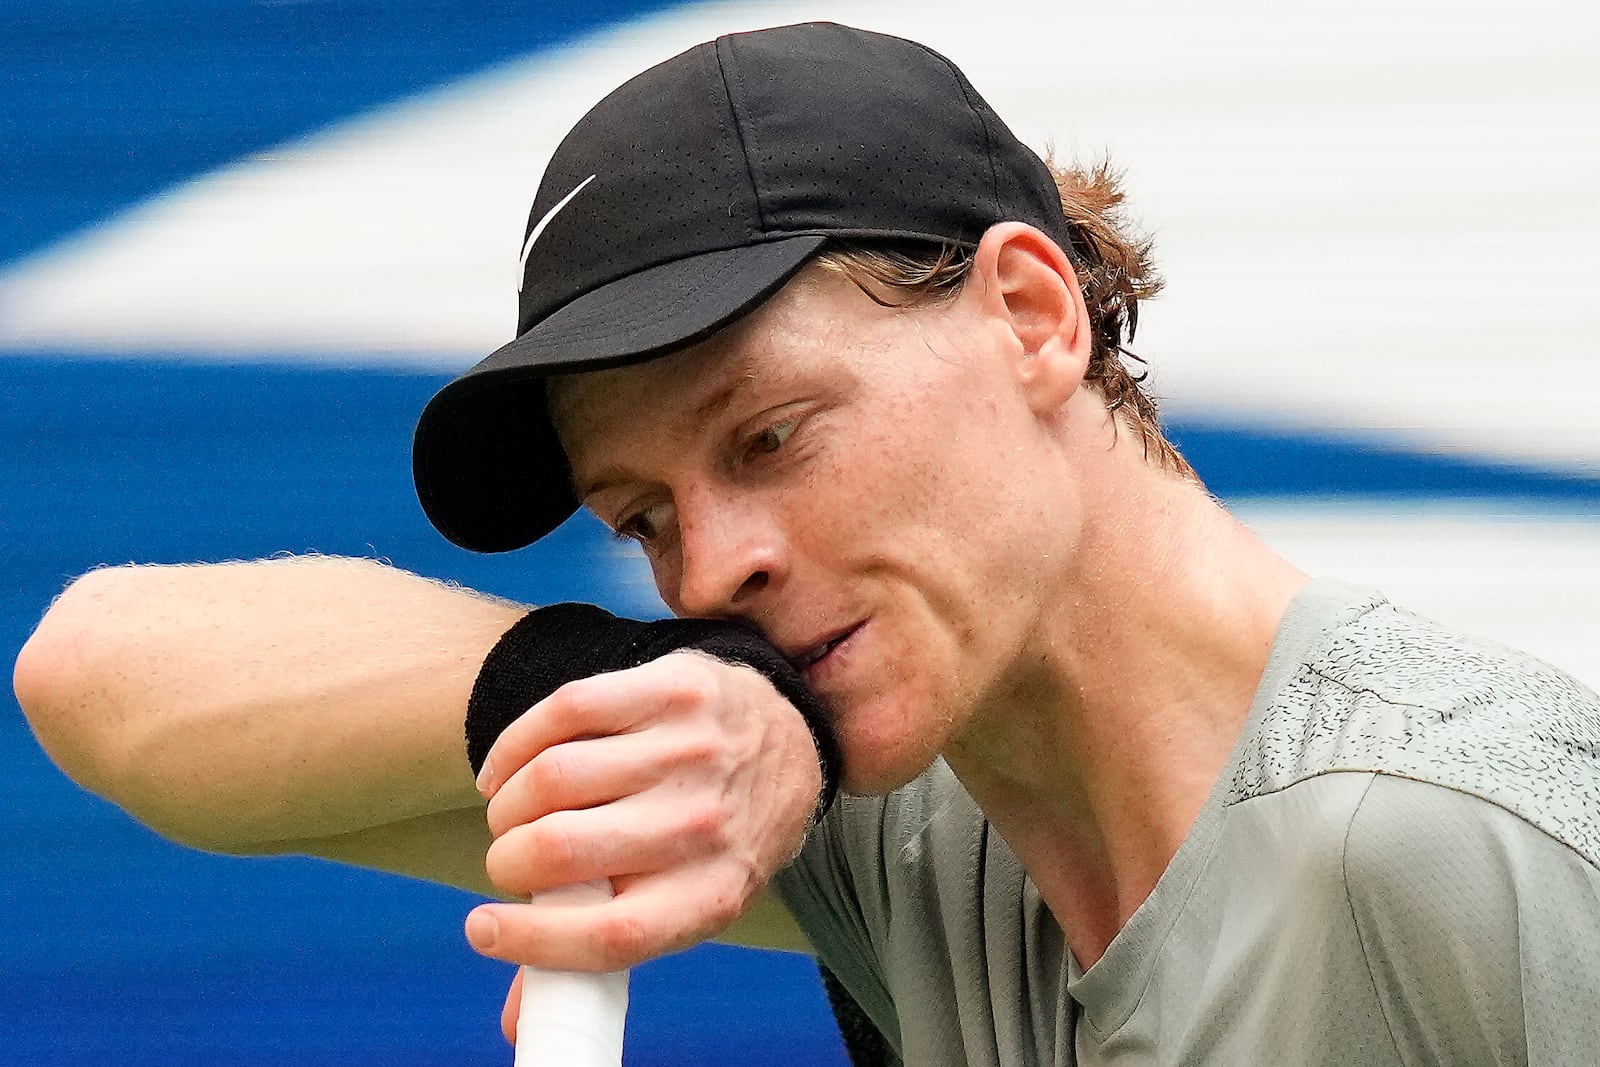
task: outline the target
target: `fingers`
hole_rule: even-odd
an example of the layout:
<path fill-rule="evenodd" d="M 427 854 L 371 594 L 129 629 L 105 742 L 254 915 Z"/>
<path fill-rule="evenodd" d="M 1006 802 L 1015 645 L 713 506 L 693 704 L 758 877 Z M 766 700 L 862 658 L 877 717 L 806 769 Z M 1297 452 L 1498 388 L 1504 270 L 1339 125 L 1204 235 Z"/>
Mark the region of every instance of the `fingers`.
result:
<path fill-rule="evenodd" d="M 465 930 L 473 949 L 491 957 L 554 969 L 605 972 L 628 968 L 646 960 L 691 946 L 724 930 L 738 917 L 753 893 L 739 875 L 707 863 L 633 881 L 610 901 L 590 904 L 540 903 L 483 905 L 469 914 Z"/>
<path fill-rule="evenodd" d="M 477 950 L 500 959 L 558 969 L 612 971 L 721 933 L 800 846 L 822 782 L 812 736 L 794 708 L 756 671 L 689 653 L 669 655 L 636 668 L 570 683 L 531 710 L 502 735 L 491 754 L 489 822 L 495 838 L 485 857 L 492 882 L 509 897 L 524 899 L 562 885 L 610 879 L 618 894 L 610 903 L 584 905 L 541 899 L 529 904 L 486 904 L 468 916 L 467 936 Z"/>
<path fill-rule="evenodd" d="M 661 741 L 638 734 L 623 734 L 555 744 L 538 753 L 500 785 L 487 807 L 487 822 L 492 834 L 499 836 L 514 826 L 534 821 L 554 811 L 590 808 L 641 791 L 659 782 L 664 771 L 652 758 Z"/>
<path fill-rule="evenodd" d="M 745 820 L 740 813 L 727 810 L 726 796 L 699 793 L 666 799 L 652 791 L 623 798 L 602 807 L 556 811 L 532 822 L 513 826 L 490 844 L 484 867 L 494 885 L 509 896 L 524 897 L 561 885 L 663 870 L 716 855 L 728 862 L 754 867 L 754 860 L 743 856 L 735 836 Z"/>
<path fill-rule="evenodd" d="M 479 792 L 491 799 L 511 775 L 549 747 L 568 741 L 629 732 L 678 708 L 706 701 L 716 688 L 716 678 L 707 658 L 687 653 L 676 653 L 634 668 L 569 682 L 507 726 L 490 749 L 478 779 Z"/>
<path fill-rule="evenodd" d="M 487 821 L 492 833 L 499 836 L 515 825 L 529 823 L 555 811 L 589 808 L 655 788 L 688 790 L 691 780 L 725 780 L 742 757 L 741 748 L 754 747 L 748 740 L 741 746 L 707 716 L 688 716 L 649 724 L 633 732 L 559 743 L 541 751 L 502 782 L 487 807 Z"/>
<path fill-rule="evenodd" d="M 523 976 L 523 969 L 518 966 L 504 1002 L 501 1015 L 501 1028 L 507 1042 L 515 1046 L 522 994 Z"/>

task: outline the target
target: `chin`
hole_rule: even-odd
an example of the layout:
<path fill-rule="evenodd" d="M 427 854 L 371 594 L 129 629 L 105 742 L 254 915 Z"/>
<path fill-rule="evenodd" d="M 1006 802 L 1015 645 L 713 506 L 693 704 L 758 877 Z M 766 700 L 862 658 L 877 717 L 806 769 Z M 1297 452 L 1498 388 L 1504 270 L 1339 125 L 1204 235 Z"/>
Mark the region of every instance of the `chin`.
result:
<path fill-rule="evenodd" d="M 910 782 L 929 767 L 939 755 L 939 750 L 926 727 L 911 716 L 863 714 L 859 712 L 841 718 L 836 725 L 844 766 L 841 787 L 844 791 L 859 795 L 878 795 L 892 791 Z"/>

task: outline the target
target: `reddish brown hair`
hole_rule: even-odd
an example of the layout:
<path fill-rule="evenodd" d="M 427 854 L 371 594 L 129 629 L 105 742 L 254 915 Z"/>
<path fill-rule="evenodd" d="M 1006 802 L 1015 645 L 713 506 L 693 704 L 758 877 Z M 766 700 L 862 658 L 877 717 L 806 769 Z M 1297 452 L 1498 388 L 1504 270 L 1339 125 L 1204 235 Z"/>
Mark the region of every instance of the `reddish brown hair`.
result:
<path fill-rule="evenodd" d="M 1105 160 L 1088 167 L 1050 163 L 1069 226 L 1070 246 L 1064 249 L 1077 274 L 1089 315 L 1093 338 L 1087 378 L 1104 399 L 1108 411 L 1126 417 L 1161 466 L 1198 482 L 1194 470 L 1161 431 L 1157 402 L 1143 387 L 1147 373 L 1142 360 L 1127 348 L 1137 330 L 1140 301 L 1156 296 L 1163 284 L 1153 265 L 1151 238 L 1132 228 L 1118 175 Z M 950 299 L 960 290 L 971 268 L 973 248 L 952 243 L 841 241 L 826 248 L 818 262 L 849 277 L 872 299 L 886 306 L 907 307 Z"/>

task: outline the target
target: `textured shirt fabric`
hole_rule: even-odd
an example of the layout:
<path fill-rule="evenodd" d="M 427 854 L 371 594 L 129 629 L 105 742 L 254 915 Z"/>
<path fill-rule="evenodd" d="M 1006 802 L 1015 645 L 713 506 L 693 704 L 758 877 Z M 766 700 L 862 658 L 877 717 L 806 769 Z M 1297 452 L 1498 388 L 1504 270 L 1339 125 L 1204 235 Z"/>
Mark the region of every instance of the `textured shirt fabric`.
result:
<path fill-rule="evenodd" d="M 1057 924 L 1014 855 L 942 762 L 886 797 L 843 797 L 776 886 L 821 955 L 910 1065 L 1283 1064 L 1600 1064 L 1600 697 L 1559 670 L 1514 650 L 1457 634 L 1390 604 L 1379 594 L 1318 580 L 1301 591 L 1282 622 L 1245 727 L 1197 820 L 1150 896 L 1088 972 L 1080 972 Z"/>

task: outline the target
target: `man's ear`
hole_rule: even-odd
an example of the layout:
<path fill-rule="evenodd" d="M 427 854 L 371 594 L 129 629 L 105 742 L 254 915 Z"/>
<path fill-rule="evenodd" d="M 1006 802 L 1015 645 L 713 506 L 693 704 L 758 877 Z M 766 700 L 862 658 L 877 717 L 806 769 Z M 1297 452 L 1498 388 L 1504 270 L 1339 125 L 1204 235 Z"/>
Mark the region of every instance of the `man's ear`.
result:
<path fill-rule="evenodd" d="M 1083 382 L 1092 349 L 1092 332 L 1077 275 L 1063 250 L 1042 231 L 1021 222 L 1003 222 L 988 228 L 974 255 L 973 271 L 981 276 L 984 312 L 997 318 L 1015 340 L 1015 375 L 1033 410 L 1040 413 L 1057 411 Z"/>

